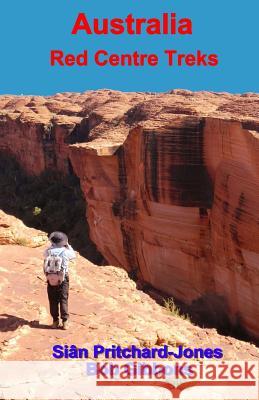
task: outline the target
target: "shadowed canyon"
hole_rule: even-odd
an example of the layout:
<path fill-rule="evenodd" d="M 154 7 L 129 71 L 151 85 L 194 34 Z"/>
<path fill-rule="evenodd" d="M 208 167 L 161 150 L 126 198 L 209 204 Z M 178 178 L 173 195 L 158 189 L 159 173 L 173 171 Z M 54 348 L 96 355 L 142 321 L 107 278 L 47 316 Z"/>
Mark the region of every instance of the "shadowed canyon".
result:
<path fill-rule="evenodd" d="M 176 90 L 164 94 L 152 93 L 125 93 L 107 90 L 82 93 L 64 93 L 49 97 L 33 96 L 0 96 L 0 153 L 14 159 L 29 177 L 39 177 L 47 173 L 68 178 L 73 180 L 67 189 L 72 208 L 80 204 L 80 213 L 74 215 L 75 238 L 86 229 L 86 240 L 81 240 L 80 254 L 101 265 L 96 267 L 80 255 L 74 271 L 74 291 L 76 295 L 72 301 L 72 324 L 82 327 L 85 334 L 84 341 L 90 342 L 95 339 L 121 344 L 138 343 L 143 345 L 188 343 L 194 345 L 209 343 L 221 344 L 229 357 L 245 358 L 246 353 L 257 358 L 259 353 L 255 346 L 220 335 L 213 329 L 202 329 L 178 317 L 170 315 L 146 294 L 136 288 L 136 281 L 139 288 L 160 298 L 172 297 L 206 325 L 239 330 L 245 338 L 259 339 L 259 164 L 259 95 L 251 93 L 242 95 Z M 10 212 L 7 199 L 0 217 L 0 231 L 2 284 L 1 291 L 3 297 L 1 322 L 4 347 L 2 357 L 9 359 L 35 359 L 38 351 L 28 343 L 37 335 L 38 329 L 42 329 L 42 350 L 49 331 L 43 329 L 48 319 L 40 272 L 42 246 L 46 241 L 46 225 L 28 228 L 22 214 Z M 10 283 L 18 276 L 22 283 L 19 294 L 22 304 L 17 299 L 9 302 Z M 30 280 L 35 298 L 30 302 L 21 265 L 30 269 Z M 76 196 L 71 198 L 72 188 L 80 185 L 85 208 Z M 88 314 L 81 318 L 77 312 L 84 303 L 88 309 Z M 28 238 L 26 242 L 13 239 L 17 232 L 19 237 Z M 135 323 L 122 318 L 126 312 Z M 62 331 L 58 336 L 60 340 L 68 334 Z M 89 241 L 89 258 L 86 249 L 86 241 Z M 74 339 L 83 344 L 79 334 Z M 41 358 L 48 358 L 47 349 Z M 38 204 L 34 204 L 36 216 Z"/>

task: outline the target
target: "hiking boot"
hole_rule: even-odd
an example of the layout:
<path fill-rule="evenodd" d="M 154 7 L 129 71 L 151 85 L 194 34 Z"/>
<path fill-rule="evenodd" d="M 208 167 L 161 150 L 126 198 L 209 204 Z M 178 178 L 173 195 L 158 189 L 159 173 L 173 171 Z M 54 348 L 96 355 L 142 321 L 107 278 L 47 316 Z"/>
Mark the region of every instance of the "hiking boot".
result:
<path fill-rule="evenodd" d="M 51 324 L 52 329 L 58 329 L 59 327 L 59 320 L 55 321 L 53 321 L 52 326 Z"/>
<path fill-rule="evenodd" d="M 66 321 L 63 321 L 63 325 L 62 326 L 63 330 L 67 330 L 69 326 L 68 325 L 68 320 L 64 320 Z"/>

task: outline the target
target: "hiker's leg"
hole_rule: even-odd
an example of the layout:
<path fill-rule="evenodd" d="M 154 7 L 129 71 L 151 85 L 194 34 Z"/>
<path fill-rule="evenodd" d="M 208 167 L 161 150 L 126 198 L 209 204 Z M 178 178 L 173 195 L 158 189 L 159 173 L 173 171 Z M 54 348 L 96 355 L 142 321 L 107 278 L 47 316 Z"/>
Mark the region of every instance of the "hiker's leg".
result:
<path fill-rule="evenodd" d="M 59 302 L 58 303 L 59 298 L 58 297 L 58 293 L 56 289 L 56 287 L 51 286 L 48 284 L 47 290 L 48 294 L 50 310 L 50 313 L 53 319 L 53 321 L 58 321 L 59 317 L 59 310 L 58 306 Z"/>
<path fill-rule="evenodd" d="M 69 287 L 69 278 L 67 274 L 61 286 L 60 306 L 60 311 L 62 320 L 64 321 L 68 320 L 69 316 L 68 311 L 68 305 Z"/>

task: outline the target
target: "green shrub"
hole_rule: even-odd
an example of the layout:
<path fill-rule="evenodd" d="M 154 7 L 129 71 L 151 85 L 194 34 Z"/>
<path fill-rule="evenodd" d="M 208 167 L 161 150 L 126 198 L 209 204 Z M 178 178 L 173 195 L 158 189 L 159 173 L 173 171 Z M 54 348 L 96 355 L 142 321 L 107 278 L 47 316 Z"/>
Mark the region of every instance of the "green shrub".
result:
<path fill-rule="evenodd" d="M 42 211 L 41 208 L 37 207 L 34 207 L 33 211 L 33 215 L 36 216 L 40 215 L 41 211 Z"/>

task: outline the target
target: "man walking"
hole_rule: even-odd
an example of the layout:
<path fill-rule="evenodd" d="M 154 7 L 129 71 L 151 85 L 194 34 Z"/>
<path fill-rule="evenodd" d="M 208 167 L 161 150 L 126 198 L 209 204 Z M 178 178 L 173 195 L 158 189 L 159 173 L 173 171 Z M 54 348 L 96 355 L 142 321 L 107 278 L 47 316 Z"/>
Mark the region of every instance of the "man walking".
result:
<path fill-rule="evenodd" d="M 45 260 L 44 265 L 44 272 L 47 278 L 48 285 L 47 288 L 48 297 L 49 301 L 50 313 L 53 319 L 52 328 L 56 329 L 60 327 L 59 318 L 61 316 L 63 329 L 68 329 L 68 323 L 69 317 L 68 308 L 69 286 L 69 261 L 77 256 L 76 255 L 73 249 L 68 243 L 68 236 L 62 232 L 54 232 L 50 234 L 49 238 L 51 245 L 44 253 Z"/>

